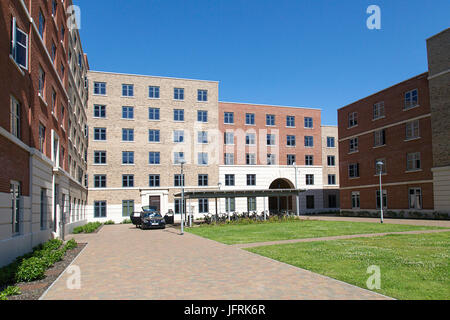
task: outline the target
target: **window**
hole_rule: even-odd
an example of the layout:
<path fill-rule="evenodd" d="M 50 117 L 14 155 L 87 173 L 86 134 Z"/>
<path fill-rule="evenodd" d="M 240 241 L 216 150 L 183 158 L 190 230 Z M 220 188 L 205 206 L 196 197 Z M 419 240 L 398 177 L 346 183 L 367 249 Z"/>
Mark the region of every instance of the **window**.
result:
<path fill-rule="evenodd" d="M 225 153 L 224 156 L 224 161 L 225 165 L 234 165 L 234 153 Z"/>
<path fill-rule="evenodd" d="M 42 230 L 46 229 L 47 215 L 48 206 L 47 202 L 47 198 L 46 189 L 42 188 L 41 187 L 40 200 L 40 229 Z"/>
<path fill-rule="evenodd" d="M 102 82 L 94 82 L 94 94 L 99 95 L 106 95 L 106 83 Z"/>
<path fill-rule="evenodd" d="M 134 175 L 132 174 L 126 174 L 122 175 L 122 187 L 134 187 Z"/>
<path fill-rule="evenodd" d="M 235 184 L 235 175 L 233 174 L 225 174 L 225 186 L 234 186 Z"/>
<path fill-rule="evenodd" d="M 348 127 L 350 128 L 356 126 L 358 123 L 358 116 L 357 112 L 353 112 L 348 114 Z"/>
<path fill-rule="evenodd" d="M 184 89 L 182 88 L 174 88 L 174 99 L 177 100 L 184 100 Z"/>
<path fill-rule="evenodd" d="M 130 97 L 134 96 L 134 86 L 131 84 L 122 84 L 122 96 L 126 97 Z"/>
<path fill-rule="evenodd" d="M 385 116 L 385 112 L 384 101 L 380 102 L 379 102 L 373 105 L 373 120 L 378 120 L 376 119 L 384 118 Z"/>
<path fill-rule="evenodd" d="M 45 23 L 45 19 L 43 15 L 41 9 L 39 12 L 39 25 L 38 30 L 40 35 L 42 39 L 44 39 Z"/>
<path fill-rule="evenodd" d="M 204 123 L 208 122 L 208 112 L 203 110 L 198 110 L 197 113 L 197 120 L 198 122 L 202 122 Z"/>
<path fill-rule="evenodd" d="M 182 152 L 174 152 L 174 162 L 175 164 L 179 164 L 184 161 L 185 161 L 184 157 L 184 153 Z"/>
<path fill-rule="evenodd" d="M 122 118 L 125 119 L 133 119 L 134 117 L 134 108 L 129 106 L 123 106 L 122 109 Z"/>
<path fill-rule="evenodd" d="M 256 135 L 253 133 L 247 133 L 246 136 L 246 145 L 254 145 L 256 144 L 255 140 L 256 142 Z"/>
<path fill-rule="evenodd" d="M 335 166 L 335 156 L 331 156 L 329 154 L 327 157 L 327 165 L 330 166 Z"/>
<path fill-rule="evenodd" d="M 174 109 L 174 121 L 184 121 L 184 110 L 182 109 Z"/>
<path fill-rule="evenodd" d="M 257 210 L 256 207 L 256 197 L 248 197 L 247 200 L 247 210 L 248 212 L 252 212 Z"/>
<path fill-rule="evenodd" d="M 149 86 L 149 98 L 159 99 L 160 97 L 160 87 L 158 86 Z"/>
<path fill-rule="evenodd" d="M 198 143 L 201 144 L 207 144 L 208 142 L 208 132 L 206 131 L 199 131 L 198 134 Z"/>
<path fill-rule="evenodd" d="M 381 170 L 381 174 L 385 174 L 386 172 L 386 160 L 384 159 L 376 159 L 375 162 L 375 174 L 378 175 L 380 174 L 380 170 Z M 378 165 L 379 162 L 383 163 L 381 164 L 383 165 Z"/>
<path fill-rule="evenodd" d="M 415 89 L 405 93 L 404 100 L 404 108 L 405 110 L 408 109 L 418 106 L 418 91 L 419 90 Z"/>
<path fill-rule="evenodd" d="M 314 175 L 312 174 L 306 174 L 306 185 L 314 185 Z"/>
<path fill-rule="evenodd" d="M 149 164 L 160 164 L 160 152 L 149 152 Z"/>
<path fill-rule="evenodd" d="M 414 120 L 416 121 L 413 121 L 406 123 L 406 140 L 414 139 L 419 138 L 419 133 L 420 135 L 419 128 L 419 120 Z"/>
<path fill-rule="evenodd" d="M 181 143 L 184 142 L 184 130 L 175 130 L 173 133 L 173 142 L 177 143 Z"/>
<path fill-rule="evenodd" d="M 94 188 L 106 188 L 106 175 L 94 175 Z"/>
<path fill-rule="evenodd" d="M 387 208 L 387 190 L 382 190 L 383 192 L 382 205 L 383 203 L 383 209 Z M 376 190 L 376 208 L 379 209 L 380 209 L 380 190 Z"/>
<path fill-rule="evenodd" d="M 106 128 L 94 128 L 94 140 L 101 141 L 105 141 L 106 139 Z"/>
<path fill-rule="evenodd" d="M 122 131 L 122 141 L 134 141 L 134 129 L 123 128 Z"/>
<path fill-rule="evenodd" d="M 358 192 L 352 192 L 351 195 L 352 209 L 359 209 L 360 207 L 360 193 Z"/>
<path fill-rule="evenodd" d="M 224 123 L 227 124 L 234 124 L 234 113 L 232 112 L 225 112 L 224 115 Z"/>
<path fill-rule="evenodd" d="M 247 174 L 247 186 L 255 186 L 256 184 L 256 175 L 254 174 Z"/>
<path fill-rule="evenodd" d="M 314 159 L 313 155 L 305 155 L 305 164 L 306 166 L 310 166 L 314 165 L 313 162 L 314 164 L 313 157 Z"/>
<path fill-rule="evenodd" d="M 133 215 L 134 209 L 134 200 L 122 200 L 122 216 L 125 217 L 129 217 L 132 213 Z"/>
<path fill-rule="evenodd" d="M 20 205 L 21 191 L 21 187 L 20 182 L 12 181 L 11 180 L 10 187 L 10 193 L 12 202 L 10 203 L 12 204 L 11 208 L 12 212 L 11 211 L 12 221 L 12 234 L 16 234 L 20 233 L 20 225 L 21 219 L 20 214 L 21 210 Z"/>
<path fill-rule="evenodd" d="M 276 165 L 276 159 L 275 154 L 267 154 L 267 165 Z"/>
<path fill-rule="evenodd" d="M 39 76 L 38 91 L 39 95 L 43 98 L 45 97 L 45 72 L 41 69 L 43 68 L 39 68 Z"/>
<path fill-rule="evenodd" d="M 173 213 L 177 214 L 181 214 L 182 211 L 185 212 L 186 205 L 186 201 L 185 199 L 183 204 L 181 200 L 182 199 L 175 199 L 175 207 L 174 205 L 175 212 Z"/>
<path fill-rule="evenodd" d="M 122 151 L 122 164 L 134 164 L 134 152 L 132 151 Z"/>
<path fill-rule="evenodd" d="M 54 18 L 56 16 L 57 8 L 57 4 L 56 0 L 52 0 L 52 14 Z"/>
<path fill-rule="evenodd" d="M 234 133 L 232 132 L 225 132 L 224 137 L 224 142 L 225 144 L 230 145 L 234 144 Z"/>
<path fill-rule="evenodd" d="M 150 128 L 148 132 L 149 134 L 149 142 L 160 142 L 160 130 L 151 129 Z"/>
<path fill-rule="evenodd" d="M 309 117 L 305 117 L 304 120 L 304 127 L 307 128 L 313 128 L 313 118 Z"/>
<path fill-rule="evenodd" d="M 199 213 L 208 213 L 209 211 L 209 202 L 207 198 L 200 198 L 199 200 L 198 198 L 199 209 Z"/>
<path fill-rule="evenodd" d="M 21 118 L 20 113 L 20 104 L 15 98 L 11 96 L 11 106 L 10 123 L 11 133 L 15 136 L 20 139 L 20 128 L 21 130 L 20 121 Z"/>
<path fill-rule="evenodd" d="M 198 165 L 208 165 L 208 153 L 201 152 L 199 153 L 198 154 Z"/>
<path fill-rule="evenodd" d="M 94 117 L 97 118 L 106 118 L 106 106 L 104 105 L 94 105 Z"/>
<path fill-rule="evenodd" d="M 160 187 L 160 175 L 158 174 L 150 174 L 149 177 L 149 187 Z"/>
<path fill-rule="evenodd" d="M 94 217 L 97 218 L 102 218 L 107 216 L 106 203 L 106 201 L 94 201 Z"/>
<path fill-rule="evenodd" d="M 335 148 L 335 138 L 333 137 L 327 137 L 327 147 L 330 148 Z"/>
<path fill-rule="evenodd" d="M 328 174 L 328 185 L 336 185 L 336 175 L 334 174 Z"/>
<path fill-rule="evenodd" d="M 57 95 L 53 88 L 52 90 L 51 100 L 51 104 L 52 114 L 56 114 L 56 109 Z"/>
<path fill-rule="evenodd" d="M 290 154 L 288 154 L 287 157 L 287 165 L 293 165 L 296 161 L 296 155 Z"/>
<path fill-rule="evenodd" d="M 56 54 L 56 47 L 54 43 L 52 41 L 51 52 L 51 59 L 53 63 L 55 62 Z"/>
<path fill-rule="evenodd" d="M 306 209 L 314 209 L 315 205 L 314 207 L 314 196 L 312 195 L 307 195 L 306 198 Z"/>
<path fill-rule="evenodd" d="M 226 212 L 234 212 L 235 210 L 235 198 L 225 198 L 225 206 Z"/>
<path fill-rule="evenodd" d="M 253 153 L 247 153 L 246 156 L 246 165 L 256 165 L 256 155 Z"/>
<path fill-rule="evenodd" d="M 276 143 L 276 138 L 275 134 L 267 134 L 266 139 L 266 141 L 267 145 L 274 146 Z"/>
<path fill-rule="evenodd" d="M 94 151 L 94 164 L 106 164 L 106 151 Z"/>
<path fill-rule="evenodd" d="M 289 127 L 293 127 L 291 128 L 295 127 L 295 116 L 287 116 L 286 119 L 286 126 Z"/>
<path fill-rule="evenodd" d="M 305 147 L 312 147 L 314 146 L 313 137 L 314 136 L 305 136 L 304 139 L 304 143 Z"/>
<path fill-rule="evenodd" d="M 296 139 L 295 135 L 287 135 L 287 146 L 295 147 L 296 145 Z"/>
<path fill-rule="evenodd" d="M 158 108 L 154 108 L 150 107 L 149 110 L 149 120 L 160 120 L 160 109 Z"/>
<path fill-rule="evenodd" d="M 355 178 L 359 177 L 359 163 L 355 163 L 357 164 L 349 164 L 349 178 Z"/>
<path fill-rule="evenodd" d="M 245 118 L 246 120 L 245 124 L 248 125 L 255 125 L 255 114 L 253 113 L 246 113 L 246 118 Z"/>
<path fill-rule="evenodd" d="M 349 152 L 354 152 L 358 151 L 358 138 L 356 137 L 357 138 L 350 139 L 349 142 Z"/>
<path fill-rule="evenodd" d="M 421 167 L 420 151 L 415 153 L 408 153 L 407 156 L 407 171 L 415 170 L 419 170 Z"/>
<path fill-rule="evenodd" d="M 266 116 L 266 126 L 274 126 L 275 124 L 275 115 L 271 115 L 269 114 L 267 115 Z"/>
<path fill-rule="evenodd" d="M 17 19 L 13 18 L 13 22 L 11 34 L 11 55 L 15 62 L 22 68 L 27 69 L 28 67 L 28 34 L 24 32 L 16 26 L 16 20 Z"/>
<path fill-rule="evenodd" d="M 337 196 L 334 194 L 329 194 L 328 197 L 328 207 L 331 208 L 336 208 L 337 206 Z"/>
<path fill-rule="evenodd" d="M 198 177 L 198 186 L 208 186 L 208 174 L 199 174 Z"/>
<path fill-rule="evenodd" d="M 183 175 L 179 174 L 175 174 L 174 177 L 174 186 L 178 187 L 183 186 L 184 186 L 184 173 Z"/>
<path fill-rule="evenodd" d="M 39 151 L 43 153 L 44 153 L 45 141 L 45 127 L 41 124 L 39 124 Z"/>
<path fill-rule="evenodd" d="M 410 188 L 409 191 L 409 208 L 412 209 L 422 209 L 422 197 L 421 188 Z"/>
<path fill-rule="evenodd" d="M 198 101 L 207 101 L 207 90 L 198 90 L 198 98 L 197 96 Z"/>
<path fill-rule="evenodd" d="M 60 122 L 61 120 L 61 125 L 62 125 L 64 129 L 65 126 L 65 120 L 64 122 L 65 118 L 64 120 L 65 113 L 65 109 L 63 105 L 60 106 L 61 113 L 61 117 Z"/>
<path fill-rule="evenodd" d="M 385 129 L 383 129 L 374 132 L 374 145 L 375 147 L 380 146 L 382 146 L 386 144 L 385 131 Z"/>

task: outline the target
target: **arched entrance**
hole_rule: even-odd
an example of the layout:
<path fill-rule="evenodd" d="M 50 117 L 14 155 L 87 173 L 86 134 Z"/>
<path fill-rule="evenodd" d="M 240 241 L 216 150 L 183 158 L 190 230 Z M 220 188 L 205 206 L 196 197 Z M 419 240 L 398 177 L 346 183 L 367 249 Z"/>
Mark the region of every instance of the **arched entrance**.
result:
<path fill-rule="evenodd" d="M 277 213 L 289 211 L 294 211 L 295 207 L 295 196 L 279 196 L 275 197 L 268 197 L 269 207 L 269 211 L 272 213 Z M 294 185 L 290 180 L 283 178 L 279 178 L 270 183 L 269 189 L 294 189 Z"/>

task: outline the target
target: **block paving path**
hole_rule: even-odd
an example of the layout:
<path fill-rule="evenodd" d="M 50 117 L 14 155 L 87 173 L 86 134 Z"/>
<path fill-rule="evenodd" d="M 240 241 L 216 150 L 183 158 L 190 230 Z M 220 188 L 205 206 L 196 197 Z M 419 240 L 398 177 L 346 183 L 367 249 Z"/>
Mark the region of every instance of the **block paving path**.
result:
<path fill-rule="evenodd" d="M 129 224 L 104 226 L 97 234 L 73 235 L 76 241 L 89 243 L 73 262 L 81 270 L 81 289 L 68 289 L 66 283 L 70 276 L 66 270 L 40 299 L 147 299 L 156 300 L 160 299 L 225 300 L 233 299 L 254 300 L 279 299 L 283 300 L 316 299 L 391 299 L 385 296 L 302 269 L 188 233 L 181 236 L 178 230 L 171 228 L 163 230 L 140 230 Z"/>

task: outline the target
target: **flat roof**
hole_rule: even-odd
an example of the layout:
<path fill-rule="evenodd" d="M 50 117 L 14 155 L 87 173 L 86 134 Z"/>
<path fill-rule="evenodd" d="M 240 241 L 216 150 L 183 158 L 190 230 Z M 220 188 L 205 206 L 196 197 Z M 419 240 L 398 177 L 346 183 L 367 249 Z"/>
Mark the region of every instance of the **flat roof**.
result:
<path fill-rule="evenodd" d="M 282 108 L 295 108 L 302 109 L 319 110 L 323 110 L 320 108 L 309 107 L 299 106 L 288 106 L 278 105 L 264 104 L 260 104 L 245 102 L 238 102 L 220 101 L 219 99 L 219 103 L 232 104 L 237 104 L 253 106 L 273 107 Z"/>
<path fill-rule="evenodd" d="M 207 198 L 211 198 L 248 197 L 257 197 L 280 196 L 288 196 L 295 195 L 301 192 L 305 192 L 305 189 L 244 189 L 240 190 L 204 190 L 192 191 L 184 192 L 184 197 L 192 199 Z M 182 193 L 174 194 L 175 197 L 181 197 Z"/>
<path fill-rule="evenodd" d="M 144 77 L 151 78 L 156 78 L 167 79 L 178 80 L 197 81 L 204 82 L 219 83 L 219 81 L 209 80 L 192 79 L 188 78 L 170 77 L 164 76 L 146 75 L 138 74 L 126 73 L 112 72 L 102 71 L 90 70 L 87 72 L 98 73 L 109 74 L 113 75 L 128 76 Z"/>

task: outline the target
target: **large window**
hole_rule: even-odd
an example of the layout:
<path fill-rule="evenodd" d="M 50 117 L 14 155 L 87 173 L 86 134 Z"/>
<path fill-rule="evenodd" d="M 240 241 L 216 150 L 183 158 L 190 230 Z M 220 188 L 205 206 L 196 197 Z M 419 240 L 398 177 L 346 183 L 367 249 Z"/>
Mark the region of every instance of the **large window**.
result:
<path fill-rule="evenodd" d="M 160 98 L 160 87 L 158 86 L 149 86 L 149 98 L 152 98 L 156 99 Z"/>
<path fill-rule="evenodd" d="M 133 119 L 134 117 L 134 108 L 130 106 L 123 106 L 122 109 L 122 118 L 125 119 Z"/>
<path fill-rule="evenodd" d="M 106 188 L 106 175 L 94 175 L 94 188 Z"/>
<path fill-rule="evenodd" d="M 291 127 L 291 128 L 295 127 L 295 116 L 286 116 L 286 125 L 287 127 Z"/>
<path fill-rule="evenodd" d="M 234 113 L 232 112 L 225 112 L 224 115 L 224 123 L 227 124 L 234 124 Z"/>
<path fill-rule="evenodd" d="M 208 112 L 204 110 L 198 110 L 197 113 L 197 120 L 198 122 L 202 122 L 204 123 L 208 122 Z"/>
<path fill-rule="evenodd" d="M 335 156 L 329 155 L 327 157 L 327 165 L 330 166 L 335 166 Z"/>
<path fill-rule="evenodd" d="M 182 109 L 174 109 L 174 121 L 184 121 L 184 110 Z"/>
<path fill-rule="evenodd" d="M 122 164 L 134 164 L 134 152 L 132 151 L 122 151 Z"/>
<path fill-rule="evenodd" d="M 107 216 L 107 212 L 106 201 L 94 201 L 94 217 L 97 218 L 102 218 Z"/>
<path fill-rule="evenodd" d="M 160 142 L 160 130 L 150 129 L 149 130 L 149 142 Z"/>
<path fill-rule="evenodd" d="M 314 209 L 315 207 L 315 200 L 313 195 L 307 195 L 306 198 L 306 209 Z"/>
<path fill-rule="evenodd" d="M 349 169 L 349 178 L 355 178 L 359 177 L 359 163 L 354 163 L 356 164 L 349 164 L 348 171 Z"/>
<path fill-rule="evenodd" d="M 313 137 L 314 136 L 305 136 L 304 139 L 304 143 L 305 147 L 312 147 L 314 146 Z"/>
<path fill-rule="evenodd" d="M 44 153 L 45 146 L 45 142 L 46 130 L 44 126 L 40 123 L 39 126 L 39 151 L 43 153 Z"/>
<path fill-rule="evenodd" d="M 198 155 L 198 165 L 208 165 L 208 153 L 204 152 L 199 152 Z"/>
<path fill-rule="evenodd" d="M 149 164 L 160 164 L 160 152 L 151 152 L 153 151 L 149 152 Z"/>
<path fill-rule="evenodd" d="M 267 158 L 266 161 L 267 165 L 276 165 L 276 155 L 274 154 L 267 154 Z"/>
<path fill-rule="evenodd" d="M 10 127 L 11 134 L 15 136 L 20 139 L 21 128 L 20 123 L 21 118 L 20 111 L 20 104 L 15 98 L 11 96 L 11 100 Z"/>
<path fill-rule="evenodd" d="M 234 165 L 234 153 L 225 153 L 224 156 L 224 161 L 225 165 Z"/>
<path fill-rule="evenodd" d="M 257 210 L 256 205 L 256 197 L 248 197 L 247 200 L 247 210 L 248 212 L 252 212 Z"/>
<path fill-rule="evenodd" d="M 122 96 L 127 97 L 133 97 L 134 95 L 134 88 L 133 84 L 122 84 Z"/>
<path fill-rule="evenodd" d="M 416 121 L 413 121 L 406 123 L 406 140 L 416 139 L 419 138 L 419 133 L 420 135 L 419 128 L 419 120 L 414 120 Z"/>
<path fill-rule="evenodd" d="M 335 148 L 335 138 L 333 137 L 327 137 L 327 147 L 330 148 Z"/>
<path fill-rule="evenodd" d="M 246 156 L 246 165 L 256 165 L 256 154 L 252 153 L 247 153 Z"/>
<path fill-rule="evenodd" d="M 175 130 L 173 133 L 173 142 L 177 143 L 181 143 L 184 142 L 184 131 L 182 130 Z"/>
<path fill-rule="evenodd" d="M 415 152 L 417 153 L 408 153 L 407 156 L 407 171 L 417 170 L 421 169 L 421 161 L 420 152 Z"/>
<path fill-rule="evenodd" d="M 287 146 L 291 146 L 292 147 L 296 146 L 296 139 L 295 135 L 287 135 Z"/>
<path fill-rule="evenodd" d="M 225 198 L 225 208 L 226 212 L 234 212 L 235 210 L 235 198 Z"/>
<path fill-rule="evenodd" d="M 247 186 L 256 186 L 256 174 L 247 174 Z"/>
<path fill-rule="evenodd" d="M 209 203 L 207 198 L 200 198 L 202 199 L 198 199 L 199 209 L 199 213 L 208 213 L 209 211 Z"/>
<path fill-rule="evenodd" d="M 208 132 L 206 131 L 200 131 L 196 134 L 198 134 L 197 139 L 198 137 L 197 142 L 200 144 L 207 144 L 208 142 Z"/>
<path fill-rule="evenodd" d="M 11 45 L 12 43 L 11 51 L 11 55 L 15 62 L 21 67 L 28 69 L 28 34 L 19 29 L 16 25 L 16 20 L 17 19 L 13 18 L 12 32 L 12 36 Z"/>
<path fill-rule="evenodd" d="M 106 151 L 94 151 L 94 164 L 106 164 Z"/>
<path fill-rule="evenodd" d="M 208 174 L 199 174 L 198 177 L 198 186 L 208 186 Z"/>
<path fill-rule="evenodd" d="M 312 174 L 307 174 L 305 175 L 306 181 L 306 185 L 314 185 L 314 175 Z"/>
<path fill-rule="evenodd" d="M 412 209 L 422 209 L 422 195 L 421 188 L 410 188 L 409 191 L 409 208 Z"/>
<path fill-rule="evenodd" d="M 266 114 L 266 125 L 269 126 L 275 126 L 275 115 L 268 114 L 267 116 Z"/>
<path fill-rule="evenodd" d="M 134 200 L 122 200 L 122 216 L 125 217 L 129 217 L 134 211 Z"/>
<path fill-rule="evenodd" d="M 380 146 L 382 146 L 386 144 L 386 138 L 385 129 L 383 129 L 374 132 L 374 145 L 375 147 Z"/>
<path fill-rule="evenodd" d="M 245 124 L 248 125 L 255 125 L 255 114 L 253 113 L 246 113 L 246 118 L 245 118 L 246 120 Z"/>
<path fill-rule="evenodd" d="M 174 88 L 174 99 L 177 100 L 184 100 L 184 89 L 182 88 Z"/>
<path fill-rule="evenodd" d="M 106 95 L 106 83 L 102 82 L 94 82 L 94 94 L 99 95 Z"/>
<path fill-rule="evenodd" d="M 356 126 L 358 123 L 358 114 L 357 112 L 353 112 L 348 114 L 348 127 L 350 128 Z"/>
<path fill-rule="evenodd" d="M 134 141 L 134 129 L 124 128 L 122 130 L 122 141 Z"/>
<path fill-rule="evenodd" d="M 38 23 L 39 23 L 38 28 L 39 33 L 42 39 L 44 39 L 45 23 L 45 19 L 43 14 L 41 10 L 39 10 Z"/>
<path fill-rule="evenodd" d="M 159 108 L 155 108 L 149 107 L 149 120 L 160 120 L 160 110 Z"/>
<path fill-rule="evenodd" d="M 314 159 L 313 155 L 305 155 L 305 165 L 308 166 L 313 166 L 314 164 Z"/>
<path fill-rule="evenodd" d="M 386 117 L 385 116 L 385 112 L 384 101 L 376 103 L 373 106 L 373 120 L 374 120 Z"/>
<path fill-rule="evenodd" d="M 225 132 L 224 137 L 224 144 L 230 145 L 234 144 L 234 133 L 232 132 Z"/>
<path fill-rule="evenodd" d="M 106 139 L 106 128 L 94 128 L 94 140 L 99 141 L 105 141 Z"/>
<path fill-rule="evenodd" d="M 233 174 L 225 174 L 225 186 L 234 186 L 235 184 L 235 175 Z"/>
<path fill-rule="evenodd" d="M 276 135 L 274 134 L 267 134 L 266 139 L 266 144 L 270 146 L 272 146 L 276 145 Z"/>
<path fill-rule="evenodd" d="M 42 188 L 41 187 L 40 200 L 40 229 L 43 230 L 47 228 L 47 211 L 48 209 L 46 189 Z"/>
<path fill-rule="evenodd" d="M 357 138 L 353 138 L 349 140 L 349 152 L 354 152 L 358 151 L 358 138 L 356 137 Z"/>
<path fill-rule="evenodd" d="M 123 174 L 122 177 L 122 187 L 134 187 L 134 175 L 132 174 Z"/>
<path fill-rule="evenodd" d="M 106 118 L 106 106 L 104 105 L 94 105 L 94 115 L 92 115 L 96 118 Z"/>
<path fill-rule="evenodd" d="M 351 199 L 352 209 L 360 209 L 360 193 L 358 192 L 352 192 L 351 195 Z"/>
<path fill-rule="evenodd" d="M 200 101 L 205 101 L 203 102 L 207 101 L 207 90 L 200 90 L 199 88 L 198 93 L 197 100 Z"/>
<path fill-rule="evenodd" d="M 313 118 L 309 117 L 305 117 L 304 120 L 304 127 L 307 128 L 313 128 Z"/>
<path fill-rule="evenodd" d="M 174 186 L 178 187 L 186 185 L 185 184 L 184 173 L 183 175 L 179 174 L 175 174 L 174 177 Z"/>
<path fill-rule="evenodd" d="M 44 99 L 45 95 L 45 72 L 41 69 L 43 68 L 39 67 L 39 74 L 38 91 L 39 95 Z"/>
<path fill-rule="evenodd" d="M 328 185 L 336 185 L 336 175 L 334 174 L 328 174 Z"/>
<path fill-rule="evenodd" d="M 405 93 L 404 100 L 404 109 L 408 109 L 418 106 L 418 91 L 419 90 L 415 89 Z"/>
<path fill-rule="evenodd" d="M 149 177 L 149 187 L 160 187 L 160 175 L 158 174 L 150 174 Z"/>
<path fill-rule="evenodd" d="M 287 165 L 293 165 L 296 161 L 296 155 L 292 154 L 288 154 L 287 157 Z"/>
<path fill-rule="evenodd" d="M 255 145 L 256 143 L 256 137 L 255 133 L 246 133 L 246 145 Z"/>

